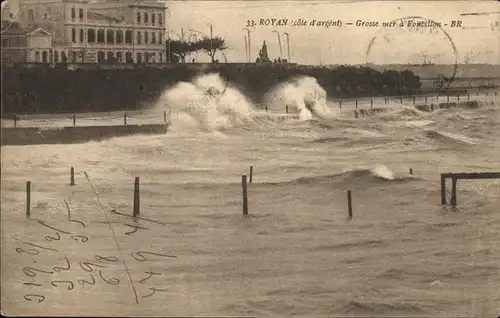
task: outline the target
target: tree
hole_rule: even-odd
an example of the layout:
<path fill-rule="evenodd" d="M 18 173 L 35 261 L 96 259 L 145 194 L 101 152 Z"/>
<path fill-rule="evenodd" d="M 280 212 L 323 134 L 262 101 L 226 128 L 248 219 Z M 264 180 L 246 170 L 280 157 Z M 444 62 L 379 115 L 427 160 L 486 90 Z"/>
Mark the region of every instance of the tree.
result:
<path fill-rule="evenodd" d="M 210 38 L 208 37 L 204 37 L 203 39 L 197 42 L 195 46 L 197 51 L 198 50 L 202 50 L 206 52 L 211 58 L 213 64 L 215 61 L 215 55 L 217 51 L 222 51 L 226 49 L 227 49 L 227 47 L 223 38 L 219 37 Z"/>
<path fill-rule="evenodd" d="M 185 63 L 185 60 L 186 56 L 198 50 L 198 46 L 197 42 L 190 42 L 179 40 L 173 40 L 171 39 L 166 41 L 166 43 L 167 55 L 169 51 L 171 55 L 179 56 L 177 57 L 183 62 L 181 63 Z"/>

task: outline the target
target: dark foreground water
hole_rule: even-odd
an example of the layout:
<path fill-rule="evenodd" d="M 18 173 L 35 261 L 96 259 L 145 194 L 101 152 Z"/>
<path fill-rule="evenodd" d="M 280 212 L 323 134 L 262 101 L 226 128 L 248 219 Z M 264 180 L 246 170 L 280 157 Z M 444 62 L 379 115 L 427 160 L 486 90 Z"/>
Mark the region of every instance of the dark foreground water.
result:
<path fill-rule="evenodd" d="M 500 180 L 467 180 L 458 182 L 458 208 L 440 205 L 439 173 L 500 171 L 500 107 L 490 105 L 474 110 L 454 109 L 425 114 L 406 107 L 356 120 L 340 115 L 337 120 L 277 121 L 262 118 L 252 123 L 212 133 L 178 130 L 162 136 L 136 136 L 78 145 L 2 146 L 2 310 L 4 314 L 56 315 L 267 316 L 461 316 L 492 317 L 500 314 Z M 242 217 L 241 175 L 246 173 L 253 164 L 253 183 L 248 185 L 249 217 Z M 142 219 L 131 219 L 134 178 L 135 176 L 140 176 Z M 25 181 L 31 180 L 31 220 L 25 219 Z M 352 190 L 354 219 L 347 219 L 346 190 Z M 75 166 L 76 186 L 69 187 L 69 167 Z"/>

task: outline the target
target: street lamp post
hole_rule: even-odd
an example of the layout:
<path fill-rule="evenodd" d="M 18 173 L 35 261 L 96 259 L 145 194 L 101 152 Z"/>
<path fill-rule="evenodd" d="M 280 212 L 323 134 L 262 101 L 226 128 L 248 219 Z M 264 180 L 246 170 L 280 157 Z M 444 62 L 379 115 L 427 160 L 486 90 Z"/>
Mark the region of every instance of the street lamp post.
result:
<path fill-rule="evenodd" d="M 274 31 L 272 32 L 277 34 L 278 43 L 280 52 L 280 58 L 282 58 L 282 48 L 281 44 L 280 33 L 278 31 Z"/>
<path fill-rule="evenodd" d="M 251 59 L 251 42 L 250 29 L 246 28 L 242 28 L 247 31 L 248 45 L 248 60 L 250 63 Z"/>
<path fill-rule="evenodd" d="M 284 35 L 286 36 L 287 40 L 287 51 L 288 63 L 290 63 L 290 58 L 291 60 L 290 53 L 290 46 L 289 37 L 289 33 L 285 32 Z"/>

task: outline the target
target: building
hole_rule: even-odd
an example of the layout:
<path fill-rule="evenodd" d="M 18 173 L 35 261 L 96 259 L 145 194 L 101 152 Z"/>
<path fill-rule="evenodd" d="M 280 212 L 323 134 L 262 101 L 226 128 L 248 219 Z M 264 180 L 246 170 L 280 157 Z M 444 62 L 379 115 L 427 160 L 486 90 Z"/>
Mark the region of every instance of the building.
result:
<path fill-rule="evenodd" d="M 49 32 L 40 27 L 35 27 L 28 29 L 22 28 L 18 22 L 13 21 L 11 22 L 2 22 L 2 41 L 1 45 L 2 51 L 2 61 L 8 63 L 50 63 L 50 57 L 52 48 L 52 38 Z"/>
<path fill-rule="evenodd" d="M 26 34 L 38 30 L 30 36 L 37 46 L 41 46 L 42 33 L 50 35 L 50 44 L 47 63 L 166 63 L 166 53 L 164 41 L 165 33 L 165 4 L 154 0 L 142 1 L 118 0 L 93 1 L 87 0 L 22 0 L 19 6 L 19 12 L 15 20 L 26 30 Z M 32 62 L 31 56 L 39 51 L 44 62 L 42 49 L 25 46 L 27 62 Z"/>

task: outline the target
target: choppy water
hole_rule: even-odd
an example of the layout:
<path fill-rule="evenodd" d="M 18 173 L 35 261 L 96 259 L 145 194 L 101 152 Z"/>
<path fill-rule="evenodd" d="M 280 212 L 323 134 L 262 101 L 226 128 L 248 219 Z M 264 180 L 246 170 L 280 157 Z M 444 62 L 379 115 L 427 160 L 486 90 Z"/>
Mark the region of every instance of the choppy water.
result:
<path fill-rule="evenodd" d="M 473 172 L 500 171 L 500 107 L 489 104 L 476 109 L 452 109 L 423 114 L 411 108 L 395 109 L 356 120 L 339 112 L 336 119 L 276 121 L 262 118 L 210 131 L 178 129 L 161 136 L 136 136 L 78 145 L 2 146 L 2 311 L 7 314 L 39 314 L 223 316 L 460 316 L 493 317 L 500 313 L 500 180 L 458 181 L 458 208 L 440 205 L 439 174 L 443 172 Z M 112 212 L 132 214 L 133 183 L 136 176 L 140 176 L 142 216 L 164 224 L 132 220 Z M 110 219 L 138 297 L 137 301 L 122 262 L 98 261 L 95 255 L 121 258 L 102 212 Z M 253 183 L 248 185 L 249 217 L 242 217 L 241 177 L 253 165 Z M 32 181 L 31 220 L 25 220 L 25 183 L 28 179 Z M 352 190 L 354 219 L 347 220 L 346 190 Z M 146 261 L 138 261 L 137 250 L 168 254 L 173 257 L 149 255 Z M 68 187 L 70 166 L 76 169 L 76 186 Z M 73 217 L 85 223 L 86 227 L 68 221 L 65 199 Z M 103 212 L 82 172 L 88 172 Z M 148 228 L 129 235 L 133 224 Z M 80 282 L 92 276 L 96 279 L 94 286 Z M 67 233 L 57 232 L 39 223 L 37 219 Z M 85 267 L 82 262 L 92 262 L 105 267 Z M 54 266 L 65 267 L 66 261 L 71 265 L 69 270 L 56 270 Z M 84 244 L 71 235 L 88 236 Z M 150 296 L 152 286 L 162 290 Z M 120 283 L 104 283 L 116 277 Z M 156 272 L 149 280 L 146 272 Z M 19 240 L 39 245 L 27 245 Z"/>

